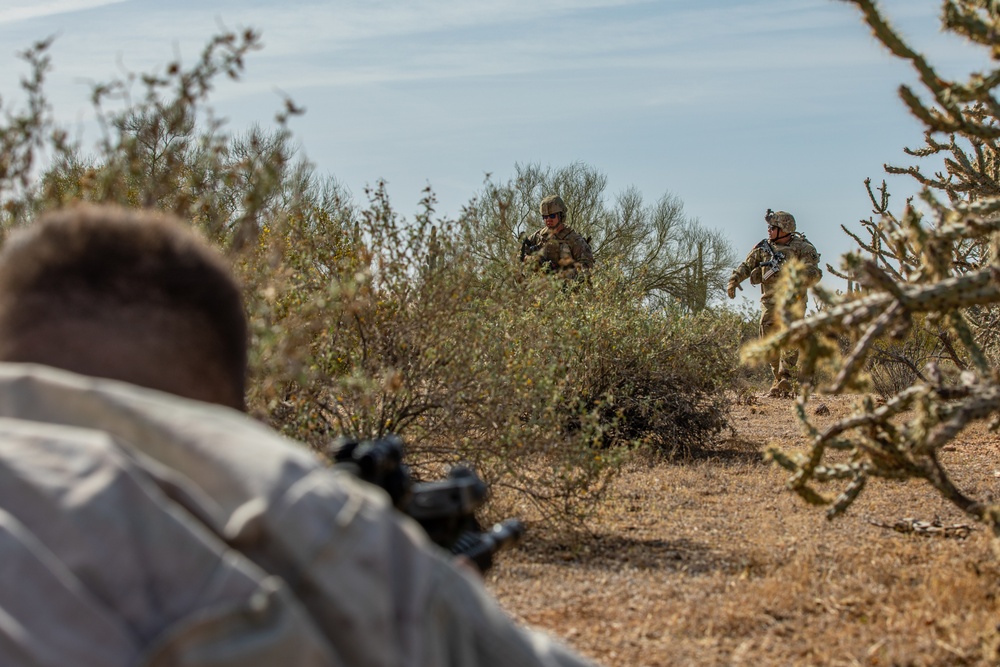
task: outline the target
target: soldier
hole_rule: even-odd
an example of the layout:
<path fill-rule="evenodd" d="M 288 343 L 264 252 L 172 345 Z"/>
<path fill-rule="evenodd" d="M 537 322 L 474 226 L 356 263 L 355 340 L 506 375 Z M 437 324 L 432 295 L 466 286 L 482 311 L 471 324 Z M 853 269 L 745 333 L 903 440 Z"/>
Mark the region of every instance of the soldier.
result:
<path fill-rule="evenodd" d="M 220 255 L 178 221 L 154 213 L 83 206 L 44 216 L 31 228 L 11 235 L 0 252 L 0 610 L 0 665 L 185 666 L 482 665 L 580 666 L 591 664 L 551 640 L 517 625 L 496 604 L 479 579 L 459 569 L 410 519 L 393 509 L 384 493 L 326 465 L 301 445 L 290 441 L 243 413 L 247 331 L 240 290 Z"/>
<path fill-rule="evenodd" d="M 565 224 L 566 207 L 562 199 L 556 194 L 544 198 L 540 204 L 540 212 L 545 226 L 534 233 L 524 241 L 522 248 L 521 262 L 534 262 L 536 267 L 550 270 L 567 279 L 575 279 L 589 272 L 594 264 L 593 254 L 587 240 Z"/>
<path fill-rule="evenodd" d="M 736 290 L 742 281 L 749 277 L 752 285 L 761 285 L 761 311 L 760 328 L 761 336 L 765 337 L 779 328 L 775 306 L 775 291 L 781 264 L 791 257 L 798 259 L 805 267 L 806 287 L 814 285 L 822 278 L 822 272 L 818 265 L 820 256 L 816 249 L 803 234 L 797 232 L 795 219 L 790 213 L 782 211 L 774 212 L 768 209 L 765 215 L 769 237 L 761 241 L 752 249 L 742 264 L 735 268 L 726 288 L 730 299 L 734 299 Z M 775 397 L 791 395 L 792 387 L 791 383 L 798 357 L 798 350 L 781 350 L 773 353 L 768 360 L 774 380 L 768 395 Z M 804 300 L 806 295 L 804 290 L 798 298 Z"/>

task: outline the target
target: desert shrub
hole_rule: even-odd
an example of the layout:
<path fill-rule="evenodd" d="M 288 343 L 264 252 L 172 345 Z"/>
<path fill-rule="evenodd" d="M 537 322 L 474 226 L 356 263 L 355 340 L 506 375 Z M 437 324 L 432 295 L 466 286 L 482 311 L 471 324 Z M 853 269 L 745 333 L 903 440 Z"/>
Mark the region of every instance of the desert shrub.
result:
<path fill-rule="evenodd" d="M 335 436 L 377 437 L 393 431 L 404 436 L 418 477 L 431 478 L 457 462 L 470 463 L 520 511 L 530 511 L 542 519 L 583 520 L 631 447 L 644 445 L 670 451 L 697 443 L 724 427 L 727 406 L 719 390 L 734 378 L 737 341 L 730 317 L 707 311 L 698 315 L 648 309 L 642 291 L 613 271 L 597 271 L 590 283 L 567 284 L 549 275 L 523 275 L 513 262 L 505 267 L 511 275 L 497 279 L 469 255 L 467 221 L 434 220 L 431 194 L 413 221 L 399 217 L 381 186 L 370 193 L 368 206 L 358 213 L 349 251 L 322 265 L 318 280 L 305 285 L 301 271 L 268 271 L 257 330 L 275 345 L 262 361 L 269 370 L 254 399 L 277 427 L 325 452 Z M 292 245 L 274 236 L 272 247 L 259 250 L 262 256 L 284 256 L 281 265 L 312 265 L 309 236 Z"/>
<path fill-rule="evenodd" d="M 926 126 L 925 147 L 907 152 L 919 158 L 943 157 L 943 169 L 928 177 L 919 166 L 888 169 L 911 175 L 923 186 L 919 202 L 908 202 L 898 217 L 890 209 L 884 184 L 879 197 L 868 187 L 878 220 L 863 221 L 868 238 L 855 237 L 860 250 L 845 256 L 842 274 L 860 283 L 862 290 L 839 296 L 819 291 L 826 307 L 814 316 L 791 322 L 780 335 L 749 352 L 760 355 L 773 345 L 799 345 L 808 370 L 830 361 L 835 376 L 824 391 L 867 390 L 866 363 L 892 347 L 894 341 L 915 346 L 907 352 L 908 367 L 919 380 L 905 387 L 901 381 L 881 405 L 867 397 L 853 416 L 820 430 L 810 423 L 802 395 L 798 412 L 811 441 L 809 451 L 792 455 L 775 448 L 772 453 L 777 461 L 793 473 L 788 485 L 809 502 L 827 506 L 830 518 L 847 510 L 872 478 L 925 480 L 959 508 L 1000 534 L 1000 510 L 988 496 L 977 498 L 954 482 L 940 454 L 970 422 L 989 419 L 995 429 L 1000 401 L 996 360 L 996 314 L 1000 301 L 996 244 L 1000 230 L 1000 173 L 996 168 L 1000 147 L 1000 118 L 994 95 L 1000 70 L 971 74 L 965 83 L 942 78 L 925 58 L 914 51 L 891 29 L 871 0 L 853 0 L 877 37 L 892 53 L 913 63 L 929 103 L 906 85 L 899 92 L 914 116 Z M 1000 14 L 993 3 L 960 0 L 944 2 L 943 27 L 996 54 Z M 851 344 L 841 359 L 834 341 L 845 335 Z M 819 491 L 824 484 L 838 485 L 839 493 L 831 496 Z M 795 289 L 802 277 L 790 271 L 789 284 Z M 947 366 L 932 357 L 939 354 L 948 362 Z"/>
<path fill-rule="evenodd" d="M 892 396 L 908 388 L 921 378 L 921 360 L 929 358 L 925 350 L 921 349 L 920 341 L 912 336 L 900 341 L 879 341 L 872 346 L 871 355 L 866 364 L 866 370 L 870 378 L 871 388 L 874 393 L 884 399 Z"/>
<path fill-rule="evenodd" d="M 883 399 L 887 399 L 905 390 L 917 382 L 927 382 L 927 368 L 934 368 L 954 379 L 965 365 L 959 367 L 955 362 L 955 355 L 950 352 L 950 336 L 948 330 L 936 323 L 932 324 L 924 316 L 914 316 L 912 327 L 901 337 L 886 336 L 873 342 L 863 370 L 867 375 L 871 391 Z"/>
<path fill-rule="evenodd" d="M 666 454 L 682 452 L 703 443 L 724 427 L 726 407 L 722 391 L 731 386 L 737 373 L 735 351 L 740 343 L 733 325 L 736 318 L 726 311 L 702 311 L 691 315 L 679 307 L 663 310 L 651 310 L 643 306 L 642 288 L 612 289 L 612 285 L 622 283 L 624 277 L 610 270 L 594 283 L 594 291 L 599 293 L 588 304 L 585 312 L 590 326 L 579 329 L 580 349 L 575 379 L 585 405 L 601 406 L 602 423 L 609 424 L 604 439 L 609 443 L 640 442 Z"/>
<path fill-rule="evenodd" d="M 406 437 L 409 459 L 418 477 L 435 478 L 454 463 L 472 463 L 488 483 L 516 488 L 546 516 L 578 517 L 587 501 L 597 499 L 602 482 L 614 469 L 614 458 L 591 453 L 596 421 L 582 415 L 580 430 L 571 437 L 561 430 L 553 404 L 566 404 L 567 384 L 558 359 L 540 359 L 531 344 L 536 332 L 510 328 L 512 294 L 488 290 L 468 260 L 458 250 L 464 238 L 460 222 L 432 219 L 433 198 L 429 195 L 422 212 L 407 222 L 393 210 L 382 186 L 369 193 L 369 204 L 355 215 L 353 229 L 341 232 L 348 250 L 315 248 L 327 235 L 305 235 L 289 244 L 286 233 L 262 236 L 257 255 L 279 268 L 261 271 L 254 324 L 259 342 L 261 377 L 253 395 L 254 405 L 277 427 L 324 453 L 337 435 L 372 439 L 393 432 Z M 528 358 L 497 349 L 496 340 L 525 346 Z M 260 269 L 261 264 L 248 263 L 248 270 Z"/>

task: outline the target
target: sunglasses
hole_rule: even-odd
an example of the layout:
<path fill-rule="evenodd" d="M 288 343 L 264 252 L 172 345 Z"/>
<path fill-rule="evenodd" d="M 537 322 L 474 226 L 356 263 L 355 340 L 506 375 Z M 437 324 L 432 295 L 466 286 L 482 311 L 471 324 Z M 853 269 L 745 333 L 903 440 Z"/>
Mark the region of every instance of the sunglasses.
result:
<path fill-rule="evenodd" d="M 542 216 L 543 220 L 547 220 L 557 218 L 559 214 L 560 213 L 554 213 L 550 214 L 543 214 Z"/>

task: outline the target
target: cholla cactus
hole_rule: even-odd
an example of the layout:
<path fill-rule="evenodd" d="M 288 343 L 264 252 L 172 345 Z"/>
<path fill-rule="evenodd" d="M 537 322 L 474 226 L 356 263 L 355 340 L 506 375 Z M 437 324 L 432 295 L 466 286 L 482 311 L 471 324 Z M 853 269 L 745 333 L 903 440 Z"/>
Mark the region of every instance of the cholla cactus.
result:
<path fill-rule="evenodd" d="M 997 371 L 1000 289 L 1000 264 L 996 252 L 1000 229 L 1000 105 L 993 95 L 1000 82 L 1000 68 L 970 75 L 966 82 L 946 81 L 893 31 L 870 0 L 846 0 L 857 5 L 877 38 L 895 55 L 910 61 L 920 77 L 928 102 L 905 85 L 899 91 L 910 112 L 926 125 L 925 147 L 907 152 L 916 157 L 943 157 L 944 170 L 927 177 L 918 167 L 887 167 L 887 172 L 909 174 L 922 184 L 923 213 L 910 201 L 898 218 L 890 212 L 884 183 L 878 196 L 867 183 L 878 220 L 863 221 L 868 240 L 850 232 L 860 249 L 845 257 L 840 275 L 860 284 L 864 289 L 839 295 L 816 291 L 824 309 L 808 318 L 786 313 L 787 327 L 779 334 L 743 351 L 746 357 L 762 359 L 771 348 L 793 345 L 801 350 L 803 376 L 810 377 L 824 364 L 834 370 L 833 380 L 820 391 L 836 393 L 865 387 L 865 363 L 880 340 L 907 337 L 916 326 L 929 327 L 940 342 L 942 360 L 919 369 L 918 382 L 893 394 L 881 406 L 868 397 L 854 415 L 820 431 L 812 424 L 806 410 L 808 386 L 798 400 L 797 413 L 811 442 L 808 452 L 793 457 L 772 448 L 772 458 L 792 473 L 788 485 L 809 502 L 828 506 L 830 518 L 847 510 L 873 476 L 892 479 L 923 478 L 969 515 L 990 525 L 1000 536 L 1000 508 L 965 494 L 951 479 L 938 454 L 941 448 L 973 421 L 993 418 L 992 427 L 1000 426 L 1000 376 Z M 984 0 L 949 0 L 943 4 L 943 27 L 989 49 L 994 61 L 1000 60 L 1000 3 Z M 785 291 L 802 289 L 802 278 L 793 267 L 785 278 Z M 837 494 L 820 493 L 823 484 L 837 486 Z M 848 451 L 832 462 L 830 451 Z M 850 341 L 841 355 L 841 341 Z"/>

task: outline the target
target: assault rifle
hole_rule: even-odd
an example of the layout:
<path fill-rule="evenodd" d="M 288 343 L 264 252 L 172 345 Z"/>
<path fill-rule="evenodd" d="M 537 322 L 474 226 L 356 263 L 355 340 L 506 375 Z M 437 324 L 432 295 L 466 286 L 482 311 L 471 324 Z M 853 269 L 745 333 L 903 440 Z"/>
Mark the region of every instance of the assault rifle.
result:
<path fill-rule="evenodd" d="M 520 261 L 523 262 L 526 257 L 535 253 L 541 248 L 541 243 L 531 243 L 531 237 L 526 235 L 521 238 Z"/>
<path fill-rule="evenodd" d="M 536 254 L 544 245 L 539 242 L 532 244 L 531 237 L 523 235 L 520 252 L 520 261 L 523 262 L 526 257 Z M 551 259 L 547 257 L 543 257 L 541 263 L 547 271 L 555 271 L 557 267 L 555 262 Z"/>
<path fill-rule="evenodd" d="M 781 266 L 786 259 L 785 253 L 776 251 L 768 239 L 762 240 L 762 246 L 770 253 L 770 259 L 757 265 L 762 269 L 762 282 L 766 281 L 773 275 L 779 272 Z"/>
<path fill-rule="evenodd" d="M 389 495 L 395 507 L 415 519 L 424 529 L 433 542 L 454 554 L 468 558 L 484 573 L 491 568 L 495 553 L 518 544 L 525 531 L 525 525 L 518 519 L 507 519 L 484 532 L 475 518 L 475 512 L 488 497 L 488 488 L 472 469 L 461 465 L 452 468 L 445 479 L 425 483 L 413 482 L 409 469 L 403 462 L 403 441 L 399 436 L 391 434 L 381 439 L 362 441 L 338 437 L 331 448 L 336 464 L 349 470 L 362 480 L 383 488 Z"/>
<path fill-rule="evenodd" d="M 759 264 L 758 267 L 762 269 L 762 274 L 761 281 L 764 282 L 779 271 L 786 258 L 784 253 L 776 251 L 768 239 L 764 239 L 758 246 L 763 248 L 770 254 L 770 259 Z M 772 222 L 772 217 L 775 215 L 772 209 L 768 208 L 764 217 L 769 226 Z"/>

